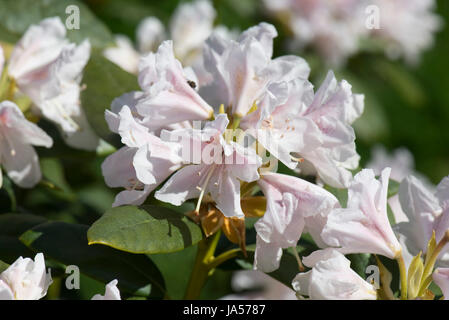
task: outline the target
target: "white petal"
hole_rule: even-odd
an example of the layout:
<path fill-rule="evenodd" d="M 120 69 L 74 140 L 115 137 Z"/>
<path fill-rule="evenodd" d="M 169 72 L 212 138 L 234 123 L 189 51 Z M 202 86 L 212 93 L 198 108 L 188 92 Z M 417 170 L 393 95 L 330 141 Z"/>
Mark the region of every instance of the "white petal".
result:
<path fill-rule="evenodd" d="M 91 300 L 121 300 L 120 293 L 119 289 L 117 288 L 118 280 L 113 280 L 107 284 L 105 288 L 105 292 L 104 296 L 97 294 L 93 296 Z"/>

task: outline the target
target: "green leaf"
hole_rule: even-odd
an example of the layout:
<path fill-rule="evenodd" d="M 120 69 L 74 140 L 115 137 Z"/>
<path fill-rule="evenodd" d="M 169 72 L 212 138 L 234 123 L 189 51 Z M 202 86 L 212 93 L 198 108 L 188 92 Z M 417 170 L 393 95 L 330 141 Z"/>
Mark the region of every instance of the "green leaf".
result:
<path fill-rule="evenodd" d="M 17 203 L 16 197 L 14 191 L 13 185 L 11 180 L 5 174 L 3 177 L 3 181 L 2 185 L 0 189 L 5 191 L 10 201 L 10 210 L 12 211 L 16 211 Z"/>
<path fill-rule="evenodd" d="M 143 253 L 150 254 L 176 252 L 199 242 L 204 237 L 200 227 L 184 215 L 168 208 L 150 205 L 141 207 L 131 206 L 123 206 L 110 209 L 98 220 L 90 227 L 88 234 L 89 244 L 103 244 L 124 251 L 135 253 Z"/>
<path fill-rule="evenodd" d="M 87 240 L 87 234 L 88 226 L 58 222 L 50 222 L 39 225 L 23 234 L 20 239 L 23 243 L 35 252 L 42 252 L 46 258 L 53 259 L 66 265 L 75 265 L 80 268 L 80 272 L 96 280 L 106 283 L 114 279 L 118 279 L 118 285 L 120 289 L 136 296 L 149 296 L 158 298 L 162 298 L 165 293 L 165 284 L 161 274 L 158 269 L 149 257 L 142 255 L 135 255 L 118 251 L 108 247 L 95 245 L 89 246 Z"/>
<path fill-rule="evenodd" d="M 325 185 L 324 188 L 325 189 L 331 193 L 338 199 L 340 204 L 342 207 L 346 207 L 348 196 L 348 190 L 346 189 L 340 189 L 332 187 L 328 185 Z"/>
<path fill-rule="evenodd" d="M 399 189 L 400 183 L 394 180 L 390 179 L 389 181 L 388 188 L 387 197 L 389 198 L 395 195 L 399 192 Z"/>
<path fill-rule="evenodd" d="M 183 299 L 189 281 L 189 277 L 193 269 L 197 250 L 197 246 L 191 246 L 184 250 L 171 253 L 161 254 L 155 254 L 150 256 L 161 271 L 166 282 L 167 293 L 168 291 L 167 297 L 176 300 Z M 182 271 L 180 271 L 180 266 L 182 266 Z"/>
<path fill-rule="evenodd" d="M 116 147 L 121 147 L 118 135 L 111 132 L 105 120 L 104 114 L 106 109 L 109 109 L 112 101 L 121 95 L 128 92 L 139 90 L 136 76 L 127 72 L 108 60 L 99 52 L 94 51 L 84 71 L 83 80 L 82 82 L 87 88 L 81 92 L 81 97 L 82 105 L 87 115 L 87 119 L 96 133 L 107 142 Z"/>
<path fill-rule="evenodd" d="M 67 30 L 67 37 L 72 41 L 78 43 L 88 38 L 93 47 L 103 47 L 113 44 L 113 38 L 111 33 L 103 23 L 93 15 L 86 5 L 79 1 L 75 0 L 2 0 L 0 3 L 0 40 L 8 42 L 16 42 L 31 24 L 37 24 L 45 18 L 59 16 L 64 24 L 72 12 L 66 13 L 66 8 L 71 5 L 75 5 L 79 8 L 80 14 L 80 29 Z"/>
<path fill-rule="evenodd" d="M 346 256 L 351 262 L 351 268 L 358 274 L 363 278 L 366 278 L 366 270 L 369 264 L 370 264 L 371 256 L 370 254 L 363 253 L 361 254 L 350 254 Z"/>
<path fill-rule="evenodd" d="M 6 270 L 9 266 L 10 265 L 0 260 L 0 273 L 1 273 Z"/>
<path fill-rule="evenodd" d="M 8 263 L 14 262 L 19 256 L 30 257 L 34 257 L 34 253 L 31 251 L 19 241 L 19 237 L 21 234 L 37 225 L 44 223 L 48 220 L 39 216 L 28 214 L 9 213 L 0 215 L 0 259 Z"/>

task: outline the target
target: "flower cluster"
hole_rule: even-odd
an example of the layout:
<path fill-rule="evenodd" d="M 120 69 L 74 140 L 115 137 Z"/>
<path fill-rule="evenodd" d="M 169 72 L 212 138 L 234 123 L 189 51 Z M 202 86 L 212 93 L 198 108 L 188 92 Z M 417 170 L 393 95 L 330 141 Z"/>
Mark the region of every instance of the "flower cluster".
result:
<path fill-rule="evenodd" d="M 12 180 L 18 185 L 25 188 L 31 188 L 41 180 L 41 173 L 37 156 L 33 146 L 52 147 L 53 139 L 35 124 L 31 122 L 25 117 L 23 112 L 31 113 L 44 118 L 54 123 L 60 131 L 67 144 L 73 147 L 88 150 L 95 150 L 98 144 L 98 138 L 89 125 L 80 103 L 81 79 L 82 71 L 90 56 L 90 45 L 88 39 L 77 45 L 70 42 L 66 37 L 66 31 L 65 27 L 59 18 L 46 18 L 37 25 L 32 25 L 12 49 L 6 61 L 4 51 L 0 47 L 0 71 L 2 78 L 0 89 L 0 141 L 1 153 L 0 162 Z M 16 99 L 22 101 L 20 108 L 15 104 Z"/>
<path fill-rule="evenodd" d="M 217 32 L 206 40 L 204 51 L 204 69 L 210 73 L 213 82 L 201 87 L 185 71 L 175 58 L 171 41 L 163 42 L 156 53 L 150 53 L 142 58 L 139 65 L 139 81 L 142 91 L 128 93 L 114 100 L 110 110 L 106 111 L 106 119 L 112 132 L 120 134 L 124 147 L 105 160 L 102 171 L 109 186 L 127 188 L 116 197 L 115 205 L 143 203 L 149 194 L 168 178 L 164 185 L 155 192 L 155 198 L 178 206 L 188 199 L 199 198 L 197 212 L 203 200 L 213 202 L 226 217 L 243 217 L 240 201 L 241 186 L 258 181 L 270 181 L 273 169 L 261 155 L 266 151 L 293 170 L 301 161 L 310 163 L 321 180 L 336 187 L 346 187 L 352 176 L 350 171 L 358 166 L 359 157 L 355 149 L 355 136 L 351 124 L 363 111 L 363 96 L 352 94 L 351 87 L 346 81 L 338 82 L 331 71 L 317 92 L 307 79 L 310 70 L 306 62 L 299 57 L 287 56 L 272 59 L 272 42 L 277 33 L 272 25 L 262 23 L 243 32 L 236 41 L 222 38 Z M 301 180 L 291 177 L 295 181 L 306 183 Z"/>
<path fill-rule="evenodd" d="M 382 149 L 366 168 L 360 168 L 353 124 L 364 112 L 364 95 L 355 93 L 347 80 L 338 80 L 330 69 L 317 88 L 309 79 L 311 68 L 305 59 L 292 55 L 273 57 L 273 43 L 278 34 L 274 25 L 263 22 L 236 35 L 213 24 L 215 12 L 208 0 L 198 0 L 180 6 L 171 20 L 168 34 L 160 21 L 153 17 L 143 20 L 137 31 L 137 51 L 128 38 L 117 38 L 117 47 L 104 49 L 100 54 L 135 75 L 131 75 L 105 61 L 106 65 L 126 76 L 137 78 L 140 89 L 117 96 L 103 113 L 109 130 L 120 137 L 122 145 L 109 153 L 100 166 L 107 187 L 121 189 L 111 206 L 127 206 L 144 216 L 147 202 L 163 202 L 166 207 L 185 205 L 189 209 L 180 217 L 197 230 L 199 241 L 196 262 L 185 297 L 199 295 L 196 279 L 204 280 L 218 265 L 240 253 L 253 262 L 253 270 L 240 274 L 241 281 L 259 281 L 272 288 L 266 294 L 312 299 L 397 299 L 390 287 L 391 275 L 382 261 L 391 260 L 398 262 L 400 277 L 400 295 L 402 299 L 434 299 L 434 294 L 429 288 L 432 281 L 449 297 L 449 175 L 435 187 L 413 171 L 413 160 L 407 151 L 398 151 L 393 160 Z M 78 44 L 70 42 L 60 18 L 46 18 L 38 24 L 30 26 L 16 45 L 0 47 L 0 165 L 18 187 L 33 188 L 42 178 L 36 147 L 52 148 L 54 140 L 36 124 L 41 118 L 53 123 L 69 146 L 90 151 L 96 150 L 101 140 L 90 126 L 80 102 L 82 73 L 90 57 L 91 46 L 87 39 Z M 365 1 L 346 0 L 324 1 L 266 1 L 266 7 L 284 17 L 301 44 L 313 44 L 332 63 L 337 64 L 357 51 L 360 38 L 372 36 L 386 41 L 388 54 L 401 54 L 409 60 L 416 60 L 420 51 L 429 45 L 440 21 L 430 12 L 433 1 L 373 0 L 381 9 L 381 30 L 368 30 L 365 25 Z M 33 259 L 20 257 L 0 274 L 0 300 L 37 300 L 45 297 L 52 280 L 41 252 Z M 348 254 L 364 254 L 376 263 L 381 272 L 380 284 L 366 280 L 352 268 Z M 290 279 L 291 289 L 270 283 L 265 275 L 280 269 L 290 250 L 299 265 Z M 92 300 L 121 300 L 117 279 L 106 284 L 104 295 L 96 294 Z M 215 251 L 221 232 L 236 246 L 215 258 Z M 248 218 L 254 218 L 255 246 L 250 251 L 246 237 Z M 297 248 L 301 241 L 311 242 L 313 250 L 305 254 Z M 412 26 L 417 29 L 413 41 L 403 36 Z M 397 17 L 387 15 L 390 9 L 399 13 Z M 0 171 L 0 188 L 4 178 Z M 122 251 L 139 251 L 128 247 Z"/>
<path fill-rule="evenodd" d="M 402 55 L 409 63 L 416 63 L 422 51 L 432 46 L 433 42 L 433 34 L 441 28 L 441 18 L 432 12 L 435 5 L 435 0 L 369 0 L 321 0 L 317 1 L 303 0 L 265 0 L 264 3 L 267 10 L 282 21 L 286 22 L 287 26 L 292 32 L 296 40 L 296 45 L 303 47 L 312 45 L 329 64 L 339 65 L 352 55 L 361 49 L 361 42 L 373 41 L 379 44 L 375 45 L 381 47 L 390 58 L 395 59 Z"/>

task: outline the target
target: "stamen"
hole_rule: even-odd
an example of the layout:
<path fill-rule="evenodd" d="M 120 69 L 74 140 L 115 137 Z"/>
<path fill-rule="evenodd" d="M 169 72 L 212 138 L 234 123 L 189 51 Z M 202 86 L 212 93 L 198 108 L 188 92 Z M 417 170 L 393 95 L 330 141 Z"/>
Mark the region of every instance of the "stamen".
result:
<path fill-rule="evenodd" d="M 290 155 L 290 156 L 292 160 L 300 163 L 304 162 L 304 158 L 298 158 Z"/>
<path fill-rule="evenodd" d="M 195 212 L 199 212 L 200 206 L 205 193 L 205 191 L 207 188 L 207 186 L 212 175 L 215 169 L 215 166 L 212 166 L 209 170 L 204 183 L 201 189 L 202 189 L 198 199 L 197 205 L 195 211 Z"/>

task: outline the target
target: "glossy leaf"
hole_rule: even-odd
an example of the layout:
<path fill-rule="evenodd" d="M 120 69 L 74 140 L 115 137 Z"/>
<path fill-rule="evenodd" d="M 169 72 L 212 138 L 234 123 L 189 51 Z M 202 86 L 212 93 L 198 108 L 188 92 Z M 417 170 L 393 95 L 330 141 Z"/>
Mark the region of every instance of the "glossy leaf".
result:
<path fill-rule="evenodd" d="M 138 90 L 137 77 L 127 72 L 108 60 L 99 52 L 93 51 L 90 59 L 85 68 L 82 83 L 87 87 L 81 93 L 81 99 L 82 105 L 87 115 L 87 119 L 96 133 L 107 142 L 117 147 L 121 146 L 119 136 L 110 131 L 104 117 L 105 110 L 110 108 L 111 102 L 116 98 L 125 93 Z"/>
<path fill-rule="evenodd" d="M 132 206 L 125 206 L 113 208 L 109 210 L 97 221 L 90 228 L 88 234 L 89 244 L 103 244 L 121 250 L 134 253 L 144 253 L 148 254 L 165 253 L 178 251 L 195 244 L 204 238 L 200 227 L 184 215 L 180 213 L 167 208 L 150 205 L 140 207 Z"/>
<path fill-rule="evenodd" d="M 161 274 L 158 269 L 149 257 L 142 255 L 135 255 L 119 251 L 103 246 L 95 245 L 89 246 L 87 240 L 87 234 L 88 226 L 61 222 L 50 222 L 40 225 L 24 233 L 20 238 L 21 241 L 35 252 L 42 252 L 46 258 L 53 259 L 66 265 L 75 265 L 79 267 L 80 272 L 94 279 L 107 283 L 113 279 L 117 279 L 119 288 L 133 295 L 142 296 L 148 296 L 162 298 L 165 293 L 165 284 Z"/>
<path fill-rule="evenodd" d="M 39 216 L 28 214 L 9 213 L 0 215 L 0 259 L 7 263 L 13 263 L 19 256 L 28 257 L 34 257 L 34 253 L 19 241 L 19 236 L 26 231 L 37 225 L 44 223 L 48 220 Z"/>
<path fill-rule="evenodd" d="M 113 43 L 113 39 L 112 35 L 106 26 L 97 18 L 93 15 L 86 5 L 77 0 L 2 0 L 0 3 L 0 40 L 8 42 L 16 42 L 31 24 L 37 24 L 45 18 L 59 16 L 64 24 L 67 21 L 72 22 L 71 14 L 75 11 L 67 10 L 69 6 L 74 5 L 79 8 L 79 29 L 67 30 L 67 37 L 72 41 L 79 43 L 85 39 L 88 38 L 94 47 L 104 47 Z"/>

